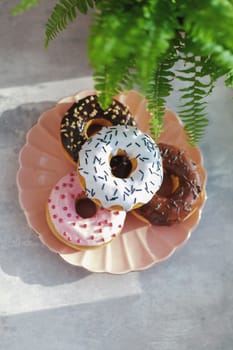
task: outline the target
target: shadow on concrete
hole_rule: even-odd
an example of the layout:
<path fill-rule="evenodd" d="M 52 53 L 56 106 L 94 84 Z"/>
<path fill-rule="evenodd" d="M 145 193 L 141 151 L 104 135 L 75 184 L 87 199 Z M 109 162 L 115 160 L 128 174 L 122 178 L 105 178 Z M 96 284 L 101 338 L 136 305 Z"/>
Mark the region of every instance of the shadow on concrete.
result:
<path fill-rule="evenodd" d="M 16 350 L 21 349 L 27 350 L 32 349 L 61 350 L 67 349 L 72 350 L 77 350 L 97 349 L 108 350 L 129 349 L 140 350 L 144 348 L 146 337 L 151 333 L 148 343 L 154 336 L 154 332 L 152 332 L 152 325 L 148 329 L 148 324 L 146 320 L 141 319 L 138 304 L 140 298 L 136 295 L 134 295 L 77 305 L 60 307 L 43 310 L 39 310 L 7 316 L 0 318 L 0 332 L 2 349 Z M 77 299 L 80 292 L 77 289 Z M 153 350 L 150 346 L 145 348 Z M 148 311 L 148 304 L 145 311 Z M 119 310 L 124 310 L 124 312 L 119 312 Z"/>
<path fill-rule="evenodd" d="M 0 220 L 1 224 L 0 231 L 1 238 L 0 253 L 0 265 L 4 272 L 10 275 L 18 276 L 25 282 L 30 284 L 55 285 L 72 282 L 86 277 L 90 273 L 80 268 L 67 264 L 56 254 L 52 252 L 42 244 L 38 237 L 28 226 L 23 212 L 18 203 L 18 192 L 16 184 L 16 173 L 18 169 L 18 154 L 26 139 L 26 133 L 36 122 L 41 113 L 54 106 L 55 102 L 49 100 L 48 102 L 36 103 L 21 105 L 14 109 L 5 111 L 0 118 L 0 162 L 1 166 L 0 179 Z"/>

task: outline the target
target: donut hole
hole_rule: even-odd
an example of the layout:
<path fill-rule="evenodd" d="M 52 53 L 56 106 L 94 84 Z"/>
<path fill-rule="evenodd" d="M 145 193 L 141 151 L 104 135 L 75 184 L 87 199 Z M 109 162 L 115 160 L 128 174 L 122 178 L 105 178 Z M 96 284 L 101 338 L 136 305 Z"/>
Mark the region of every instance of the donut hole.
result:
<path fill-rule="evenodd" d="M 157 192 L 157 194 L 161 197 L 168 198 L 176 191 L 179 186 L 180 180 L 179 182 L 179 177 L 166 171 L 164 171 L 163 180 L 160 188 Z"/>
<path fill-rule="evenodd" d="M 126 152 L 121 150 L 119 150 L 116 155 L 112 156 L 110 159 L 110 163 L 111 171 L 112 175 L 118 178 L 128 178 L 132 172 L 136 169 L 137 165 L 137 160 L 134 158 L 130 158 Z"/>
<path fill-rule="evenodd" d="M 90 120 L 89 120 L 86 125 L 85 130 L 85 134 L 87 138 L 89 138 L 96 134 L 98 132 L 103 128 L 101 127 L 108 126 L 112 126 L 112 123 L 106 119 L 102 118 L 98 118 Z"/>
<path fill-rule="evenodd" d="M 97 207 L 95 203 L 87 197 L 81 198 L 80 197 L 75 200 L 75 208 L 76 212 L 80 217 L 85 218 L 89 218 L 93 217 L 96 213 L 97 211 Z"/>

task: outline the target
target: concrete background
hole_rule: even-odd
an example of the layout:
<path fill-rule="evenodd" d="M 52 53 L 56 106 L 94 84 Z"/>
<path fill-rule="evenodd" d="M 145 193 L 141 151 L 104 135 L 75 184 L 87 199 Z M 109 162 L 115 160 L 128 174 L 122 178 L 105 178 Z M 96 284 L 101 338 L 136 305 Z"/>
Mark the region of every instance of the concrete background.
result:
<path fill-rule="evenodd" d="M 79 15 L 77 21 L 70 24 L 66 30 L 62 32 L 56 40 L 52 41 L 47 49 L 44 48 L 44 39 L 45 25 L 50 14 L 56 2 L 53 0 L 47 1 L 37 8 L 33 8 L 28 12 L 14 17 L 10 15 L 10 10 L 20 1 L 14 0 L 2 0 L 0 4 L 0 57 L 1 61 L 0 72 L 0 87 L 19 86 L 47 81 L 55 81 L 86 76 L 91 74 L 91 69 L 86 58 L 86 50 L 88 27 L 91 16 Z"/>
<path fill-rule="evenodd" d="M 2 0 L 0 6 L 0 187 L 0 350 L 40 350 L 88 349 L 115 350 L 119 349 L 150 350 L 233 350 L 233 233 L 233 189 L 232 180 L 233 166 L 232 157 L 233 141 L 232 90 L 226 89 L 220 80 L 209 100 L 208 112 L 210 124 L 204 140 L 200 143 L 208 175 L 208 200 L 204 209 L 201 221 L 186 245 L 177 251 L 168 260 L 145 271 L 118 276 L 106 274 L 94 274 L 66 263 L 58 256 L 47 249 L 28 226 L 18 203 L 15 177 L 18 166 L 17 160 L 19 151 L 25 141 L 26 132 L 36 122 L 39 115 L 62 97 L 92 86 L 91 71 L 86 58 L 86 39 L 90 17 L 80 16 L 79 21 L 74 23 L 51 44 L 48 50 L 43 49 L 44 24 L 55 2 L 49 1 L 26 14 L 13 18 L 8 13 L 17 1 Z M 168 107 L 175 109 L 178 99 L 175 94 L 168 102 Z"/>

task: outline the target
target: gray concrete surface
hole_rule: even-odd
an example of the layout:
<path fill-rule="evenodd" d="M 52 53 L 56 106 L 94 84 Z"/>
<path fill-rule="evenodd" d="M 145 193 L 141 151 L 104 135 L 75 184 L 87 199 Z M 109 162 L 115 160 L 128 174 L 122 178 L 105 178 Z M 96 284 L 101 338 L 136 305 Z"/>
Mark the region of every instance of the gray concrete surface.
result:
<path fill-rule="evenodd" d="M 180 249 L 166 261 L 143 272 L 137 272 L 119 276 L 104 274 L 94 274 L 66 263 L 58 256 L 47 249 L 28 226 L 18 203 L 15 177 L 18 166 L 18 152 L 24 143 L 27 130 L 34 124 L 41 113 L 62 97 L 93 85 L 90 78 L 79 79 L 92 74 L 86 59 L 86 37 L 88 21 L 82 17 L 81 27 L 74 24 L 45 51 L 43 47 L 43 26 L 54 1 L 43 4 L 39 9 L 13 19 L 7 14 L 16 1 L 2 0 L 0 6 L 0 162 L 1 166 L 0 179 L 0 350 L 66 350 L 111 350 L 189 350 L 233 350 L 233 344 L 233 229 L 233 186 L 232 182 L 233 164 L 232 160 L 233 140 L 232 90 L 226 89 L 220 80 L 209 101 L 209 112 L 210 123 L 207 133 L 201 144 L 208 176 L 207 192 L 208 198 L 200 223 L 185 246 Z M 175 94 L 168 102 L 169 107 L 175 108 L 177 102 Z"/>
<path fill-rule="evenodd" d="M 36 8 L 31 9 L 31 11 L 14 17 L 10 16 L 10 10 L 20 1 L 14 0 L 2 0 L 0 3 L 0 57 L 1 61 L 0 70 L 0 87 L 19 86 L 27 84 L 34 84 L 45 81 L 54 81 L 86 76 L 91 74 L 91 69 L 86 58 L 87 34 L 91 16 L 79 15 L 77 21 L 68 25 L 67 30 L 63 31 L 55 41 L 51 42 L 47 49 L 44 48 L 44 36 L 45 24 L 56 2 L 55 0 L 46 1 Z"/>

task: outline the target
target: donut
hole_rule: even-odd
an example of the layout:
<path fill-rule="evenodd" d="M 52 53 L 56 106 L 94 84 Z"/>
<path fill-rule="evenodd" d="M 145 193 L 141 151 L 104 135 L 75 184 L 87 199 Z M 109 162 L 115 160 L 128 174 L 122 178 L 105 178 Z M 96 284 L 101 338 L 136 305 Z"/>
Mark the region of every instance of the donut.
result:
<path fill-rule="evenodd" d="M 60 131 L 61 144 L 69 160 L 76 165 L 78 160 L 79 151 L 82 145 L 89 137 L 102 128 L 102 126 L 108 126 L 120 124 L 136 125 L 135 121 L 128 108 L 118 101 L 114 99 L 112 103 L 108 109 L 104 110 L 99 106 L 97 95 L 90 95 L 73 104 L 61 120 Z"/>
<path fill-rule="evenodd" d="M 161 185 L 163 176 L 162 161 L 159 149 L 153 140 L 149 135 L 145 134 L 135 127 L 126 125 L 116 125 L 118 126 L 104 127 L 84 144 L 81 149 L 77 171 L 81 183 L 86 193 L 87 197 L 92 199 L 99 205 L 111 210 L 114 209 L 129 211 L 142 205 L 150 200 Z"/>
<path fill-rule="evenodd" d="M 111 242 L 113 238 L 117 236 L 121 231 L 123 227 L 126 215 L 126 212 L 122 211 L 111 211 L 97 207 L 95 203 L 86 197 L 81 187 L 76 174 L 75 170 L 60 179 L 51 191 L 46 208 L 46 215 L 48 224 L 53 234 L 61 241 L 65 244 L 77 250 L 96 248 Z"/>
<path fill-rule="evenodd" d="M 202 190 L 201 180 L 195 163 L 190 159 L 184 151 L 174 146 L 161 143 L 158 144 L 160 150 L 163 162 L 164 178 L 161 186 L 159 190 L 148 203 L 139 208 L 134 211 L 134 214 L 140 218 L 155 225 L 172 225 L 183 221 L 189 217 L 196 209 L 195 205 L 201 194 Z"/>

